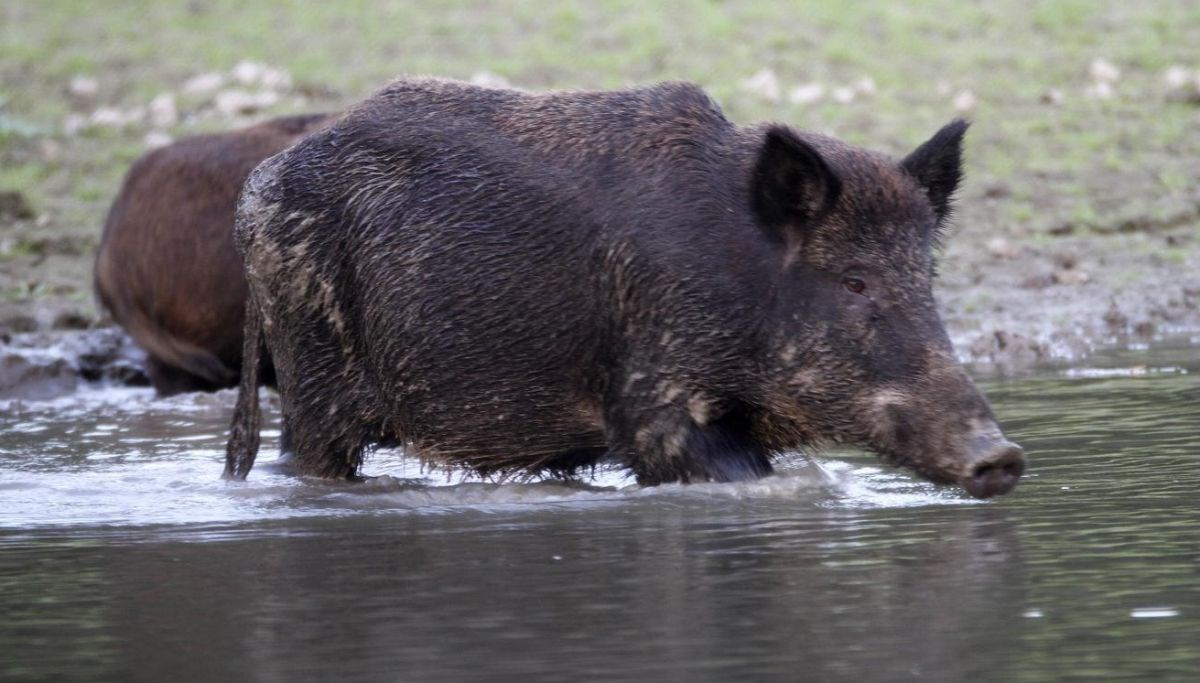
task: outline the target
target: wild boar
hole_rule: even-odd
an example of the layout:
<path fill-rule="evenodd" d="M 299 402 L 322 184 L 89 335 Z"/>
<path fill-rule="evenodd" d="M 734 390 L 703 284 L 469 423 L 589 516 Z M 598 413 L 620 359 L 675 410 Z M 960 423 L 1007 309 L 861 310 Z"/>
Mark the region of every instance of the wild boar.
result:
<path fill-rule="evenodd" d="M 246 288 L 240 257 L 234 248 L 232 230 L 238 193 L 254 166 L 329 121 L 329 114 L 282 117 L 232 132 L 193 136 L 147 153 L 133 164 L 107 216 L 95 263 L 94 286 L 99 302 L 148 354 L 146 374 L 161 395 L 198 390 L 210 390 L 236 385 L 240 367 Z"/>
<path fill-rule="evenodd" d="M 701 88 L 681 82 L 613 92 L 521 93 L 437 80 L 399 80 L 353 108 L 336 123 L 257 167 L 241 196 L 235 233 L 250 287 L 242 378 L 227 454 L 225 478 L 244 479 L 258 450 L 257 356 L 263 347 L 274 359 L 292 461 L 301 473 L 332 478 L 354 478 L 368 447 L 399 444 L 426 463 L 493 474 L 568 473 L 604 460 L 629 468 L 640 483 L 746 480 L 771 473 L 773 455 L 830 441 L 858 444 L 937 483 L 958 483 L 977 498 L 1006 493 L 1024 472 L 1024 452 L 1002 435 L 988 403 L 956 361 L 933 298 L 934 252 L 959 182 L 965 122 L 953 121 L 901 161 L 781 124 L 735 127 Z"/>

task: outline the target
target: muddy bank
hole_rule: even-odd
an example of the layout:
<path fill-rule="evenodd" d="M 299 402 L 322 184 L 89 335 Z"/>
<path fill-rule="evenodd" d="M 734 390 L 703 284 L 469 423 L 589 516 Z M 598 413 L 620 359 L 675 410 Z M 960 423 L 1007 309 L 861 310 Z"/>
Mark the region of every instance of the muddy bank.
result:
<path fill-rule="evenodd" d="M 98 329 L 35 333 L 12 335 L 0 334 L 0 400 L 43 400 L 73 392 L 83 383 L 94 382 L 147 387 L 149 383 L 143 368 L 145 355 L 120 329 L 109 327 Z"/>
<path fill-rule="evenodd" d="M 1084 358 L 1099 349 L 1148 346 L 1166 339 L 1200 345 L 1200 231 L 1193 224 L 1161 230 L 1059 236 L 1053 242 L 998 238 L 982 243 L 963 230 L 949 239 L 938 282 L 938 297 L 952 341 L 960 358 L 980 373 L 1026 371 L 1043 362 Z M 98 313 L 89 298 L 40 296 L 0 303 L 0 399 L 38 400 L 69 393 L 85 382 L 147 385 L 143 354 L 126 335 Z M 76 255 L 74 267 L 85 271 L 90 265 L 90 253 Z"/>
<path fill-rule="evenodd" d="M 990 231 L 997 223 L 989 200 L 964 198 L 963 209 L 942 256 L 937 295 L 949 333 L 960 358 L 979 372 L 1027 370 L 1042 362 L 1083 358 L 1100 348 L 1144 347 L 1166 339 L 1200 345 L 1200 226 L 1194 218 L 1171 224 L 1127 225 L 1103 233 L 1093 229 L 1053 235 Z M 146 384 L 142 352 L 96 308 L 89 286 L 93 244 L 87 240 L 30 239 L 30 256 L 0 261 L 0 275 L 23 290 L 0 302 L 0 398 L 41 399 L 73 391 L 80 383 L 99 380 L 125 384 Z"/>
<path fill-rule="evenodd" d="M 937 295 L 948 329 L 960 357 L 966 361 L 1023 366 L 1037 361 L 1079 359 L 1101 348 L 1140 347 L 1170 338 L 1186 337 L 1200 332 L 1200 223 L 1193 221 L 1186 225 L 1104 234 L 1089 233 L 1044 239 L 996 238 L 987 241 L 964 239 L 965 244 L 951 244 L 945 255 Z"/>

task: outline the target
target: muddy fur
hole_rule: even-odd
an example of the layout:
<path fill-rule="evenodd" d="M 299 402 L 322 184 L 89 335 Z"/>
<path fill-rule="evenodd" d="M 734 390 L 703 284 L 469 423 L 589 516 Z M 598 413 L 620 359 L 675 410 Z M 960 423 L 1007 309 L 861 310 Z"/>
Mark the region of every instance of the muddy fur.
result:
<path fill-rule="evenodd" d="M 437 80 L 401 80 L 354 108 L 334 125 L 264 163 L 252 174 L 238 209 L 236 239 L 261 316 L 261 333 L 275 364 L 288 434 L 300 471 L 324 477 L 352 477 L 365 448 L 378 443 L 401 444 L 428 463 L 492 473 L 563 473 L 604 460 L 630 467 L 641 483 L 742 480 L 767 475 L 773 454 L 830 440 L 859 443 L 936 481 L 959 481 L 1003 440 L 985 401 L 953 358 L 932 297 L 933 248 L 958 181 L 964 123 L 952 123 L 903 162 L 781 125 L 733 126 L 703 90 L 682 82 L 628 91 L 528 94 Z M 242 435 L 229 443 L 226 477 L 244 478 L 257 452 Z M 254 387 L 243 383 L 234 434 L 251 432 Z"/>
<path fill-rule="evenodd" d="M 233 245 L 232 230 L 238 193 L 255 165 L 326 123 L 328 114 L 279 118 L 231 132 L 187 138 L 142 156 L 130 169 L 108 215 L 96 260 L 94 285 L 99 301 L 148 354 L 147 373 L 161 395 L 193 390 L 211 390 L 236 384 L 240 367 L 246 287 L 240 258 Z"/>

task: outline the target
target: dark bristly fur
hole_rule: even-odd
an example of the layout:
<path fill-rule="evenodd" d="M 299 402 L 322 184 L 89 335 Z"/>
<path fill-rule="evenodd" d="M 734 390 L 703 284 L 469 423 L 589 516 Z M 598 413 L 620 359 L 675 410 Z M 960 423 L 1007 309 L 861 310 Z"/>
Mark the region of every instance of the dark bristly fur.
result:
<path fill-rule="evenodd" d="M 148 375 L 162 396 L 192 390 L 212 390 L 236 384 L 241 363 L 241 343 L 246 290 L 241 261 L 233 245 L 232 230 L 237 197 L 248 175 L 259 163 L 330 120 L 327 114 L 279 118 L 231 132 L 190 137 L 148 153 L 133 164 L 108 214 L 96 261 L 94 286 L 100 302 L 148 354 Z"/>
<path fill-rule="evenodd" d="M 261 316 L 262 334 L 275 366 L 290 445 L 301 473 L 345 478 L 356 474 L 366 446 L 395 442 L 432 465 L 467 467 L 483 473 L 567 473 L 605 459 L 626 465 L 642 483 L 743 480 L 769 474 L 771 455 L 828 440 L 858 443 L 935 481 L 960 483 L 976 496 L 991 496 L 1013 488 L 1024 464 L 1019 448 L 1005 441 L 984 399 L 955 361 L 932 299 L 933 243 L 957 184 L 963 124 L 952 123 L 903 163 L 784 125 L 734 127 L 701 89 L 682 82 L 626 91 L 531 94 L 424 78 L 397 81 L 353 109 L 337 122 L 256 168 L 237 208 L 236 239 Z M 253 382 L 242 385 L 228 457 L 227 475 L 242 479 L 253 461 Z"/>

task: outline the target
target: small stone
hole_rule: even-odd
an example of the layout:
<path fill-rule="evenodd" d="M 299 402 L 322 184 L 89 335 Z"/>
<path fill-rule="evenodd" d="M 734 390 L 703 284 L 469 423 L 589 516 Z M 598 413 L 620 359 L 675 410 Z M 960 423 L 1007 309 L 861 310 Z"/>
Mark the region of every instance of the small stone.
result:
<path fill-rule="evenodd" d="M 1061 106 L 1065 99 L 1062 91 L 1058 89 L 1051 89 L 1042 93 L 1039 100 L 1044 104 L 1055 106 Z"/>
<path fill-rule="evenodd" d="M 839 104 L 849 104 L 853 102 L 855 98 L 855 92 L 853 88 L 845 87 L 834 88 L 832 92 L 832 99 Z"/>
<path fill-rule="evenodd" d="M 125 113 L 117 109 L 109 107 L 102 107 L 93 111 L 87 122 L 91 126 L 123 127 L 127 122 L 127 117 Z"/>
<path fill-rule="evenodd" d="M 143 138 L 143 142 L 147 149 L 156 149 L 171 144 L 175 139 L 169 134 L 163 131 L 158 130 L 154 130 L 147 133 Z"/>
<path fill-rule="evenodd" d="M 85 76 L 75 76 L 70 81 L 68 87 L 68 91 L 71 96 L 81 100 L 91 100 L 98 94 L 99 86 L 97 79 Z"/>
<path fill-rule="evenodd" d="M 970 90 L 963 90 L 958 93 L 952 101 L 952 105 L 957 112 L 966 113 L 975 109 L 977 102 L 976 98 Z"/>
<path fill-rule="evenodd" d="M 1103 83 L 1111 85 L 1117 82 L 1121 76 L 1120 70 L 1113 64 L 1101 58 L 1097 58 L 1092 61 L 1089 67 L 1089 74 L 1092 80 L 1098 84 Z"/>
<path fill-rule="evenodd" d="M 292 79 L 289 73 L 281 69 L 277 69 L 269 66 L 260 77 L 260 85 L 265 88 L 273 90 L 289 90 L 292 85 Z"/>
<path fill-rule="evenodd" d="M 870 97 L 876 94 L 877 88 L 875 81 L 869 77 L 862 77 L 853 84 L 853 88 L 857 97 Z"/>
<path fill-rule="evenodd" d="M 470 78 L 470 82 L 475 85 L 485 88 L 494 89 L 508 89 L 512 87 L 510 82 L 502 76 L 486 71 L 477 71 Z"/>
<path fill-rule="evenodd" d="M 1164 80 L 1167 90 L 1166 94 L 1168 100 L 1196 104 L 1200 104 L 1200 71 L 1192 71 L 1177 65 L 1168 68 L 1164 74 Z"/>
<path fill-rule="evenodd" d="M 292 82 L 290 74 L 283 70 L 272 67 L 262 63 L 250 61 L 241 61 L 231 70 L 230 75 L 235 82 L 245 86 L 258 86 L 271 90 L 285 90 L 290 89 Z"/>
<path fill-rule="evenodd" d="M 990 199 L 998 199 L 1010 197 L 1012 193 L 1011 189 L 1005 182 L 995 182 L 986 186 L 984 190 L 984 197 Z"/>
<path fill-rule="evenodd" d="M 62 148 L 59 142 L 53 139 L 44 138 L 38 142 L 38 153 L 42 161 L 47 162 L 57 162 L 61 156 Z"/>
<path fill-rule="evenodd" d="M 1111 99 L 1114 96 L 1115 92 L 1112 86 L 1109 82 L 1095 82 L 1084 91 L 1088 96 L 1094 99 L 1103 100 Z"/>
<path fill-rule="evenodd" d="M 1057 267 L 1064 270 L 1070 270 L 1075 268 L 1078 264 L 1078 255 L 1068 252 L 1061 252 L 1054 255 L 1054 260 Z"/>
<path fill-rule="evenodd" d="M 33 332 L 37 330 L 39 326 L 37 320 L 28 314 L 21 313 L 17 313 L 4 318 L 0 320 L 0 332 L 7 335 Z"/>
<path fill-rule="evenodd" d="M 1113 300 L 1103 317 L 1104 321 L 1109 328 L 1120 331 L 1125 329 L 1128 324 L 1128 317 L 1122 312 Z"/>
<path fill-rule="evenodd" d="M 1002 237 L 997 237 L 988 241 L 985 246 L 987 250 L 994 258 L 1010 260 L 1016 257 L 1017 251 L 1008 240 Z"/>
<path fill-rule="evenodd" d="M 1193 76 L 1190 70 L 1180 65 L 1173 65 L 1164 71 L 1163 79 L 1168 89 L 1174 90 L 1184 88 L 1193 80 Z"/>
<path fill-rule="evenodd" d="M 36 213 L 24 194 L 15 190 L 2 190 L 0 194 L 0 221 L 14 220 L 27 220 L 35 217 Z"/>
<path fill-rule="evenodd" d="M 132 340 L 118 328 L 109 327 L 98 329 L 90 329 L 85 332 L 68 332 L 61 336 L 61 347 L 67 357 L 75 359 L 80 377 L 89 381 L 108 381 L 126 385 L 145 386 L 149 381 L 144 372 L 145 353 L 134 344 Z"/>
<path fill-rule="evenodd" d="M 1003 330 L 994 330 L 992 334 L 979 337 L 969 345 L 969 353 L 975 358 L 993 363 L 1022 365 L 1029 364 L 1045 359 L 1048 355 L 1048 350 L 1045 345 L 1024 335 Z"/>
<path fill-rule="evenodd" d="M 824 97 L 826 90 L 824 85 L 817 82 L 798 85 L 789 92 L 789 101 L 798 104 L 809 104 L 818 101 Z"/>
<path fill-rule="evenodd" d="M 218 90 L 225 84 L 225 77 L 219 73 L 209 72 L 194 76 L 185 82 L 182 89 L 184 93 L 192 95 L 205 95 Z"/>
<path fill-rule="evenodd" d="M 241 61 L 230 72 L 231 77 L 237 82 L 243 85 L 257 85 L 268 67 L 264 64 L 251 61 Z"/>
<path fill-rule="evenodd" d="M 72 113 L 65 116 L 63 122 L 63 131 L 65 135 L 72 136 L 76 135 L 87 126 L 88 120 L 83 114 Z"/>
<path fill-rule="evenodd" d="M 75 389 L 77 382 L 76 371 L 66 359 L 42 354 L 23 354 L 17 351 L 1 351 L 0 356 L 0 398 L 5 399 L 41 400 L 69 393 Z"/>
<path fill-rule="evenodd" d="M 1033 275 L 1024 279 L 1019 283 L 1019 287 L 1026 289 L 1044 289 L 1056 283 L 1053 275 Z"/>
<path fill-rule="evenodd" d="M 263 91 L 252 93 L 236 90 L 228 90 L 218 93 L 214 101 L 214 105 L 218 112 L 225 116 L 230 117 L 252 114 L 276 104 L 279 100 L 279 95 L 272 91 Z"/>
<path fill-rule="evenodd" d="M 1077 270 L 1060 270 L 1053 273 L 1052 278 L 1056 284 L 1065 285 L 1079 285 L 1087 283 L 1090 279 L 1087 273 Z"/>
<path fill-rule="evenodd" d="M 740 85 L 742 89 L 751 93 L 766 101 L 773 102 L 778 102 L 782 95 L 779 80 L 774 71 L 768 68 L 764 68 L 752 76 L 742 81 Z"/>
<path fill-rule="evenodd" d="M 91 321 L 87 316 L 77 311 L 69 310 L 62 312 L 56 316 L 52 323 L 53 329 L 64 330 L 77 330 L 86 329 L 91 325 Z"/>
<path fill-rule="evenodd" d="M 168 127 L 174 125 L 178 122 L 178 113 L 173 95 L 169 93 L 161 93 L 154 98 L 149 104 L 148 108 L 149 120 L 151 124 L 157 127 Z"/>

